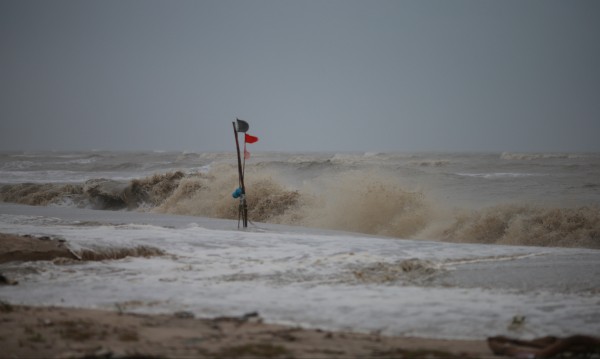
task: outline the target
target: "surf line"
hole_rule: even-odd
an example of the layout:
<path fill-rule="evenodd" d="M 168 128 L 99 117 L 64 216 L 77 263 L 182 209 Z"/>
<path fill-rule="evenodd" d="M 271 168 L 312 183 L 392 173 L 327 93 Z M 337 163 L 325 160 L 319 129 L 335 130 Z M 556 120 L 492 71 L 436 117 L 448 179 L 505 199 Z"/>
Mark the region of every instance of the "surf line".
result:
<path fill-rule="evenodd" d="M 245 166 L 246 159 L 250 159 L 250 154 L 246 148 L 246 143 L 251 144 L 258 141 L 258 137 L 253 136 L 248 134 L 249 127 L 249 123 L 236 117 L 236 121 L 232 122 L 236 146 L 238 166 L 238 176 L 239 180 L 238 187 L 232 194 L 232 198 L 240 200 L 238 211 L 238 227 L 239 229 L 241 220 L 244 229 L 248 227 L 248 208 L 246 198 L 246 190 L 244 182 Z M 238 135 L 239 132 L 244 133 L 244 151 L 243 162 L 241 156 Z"/>

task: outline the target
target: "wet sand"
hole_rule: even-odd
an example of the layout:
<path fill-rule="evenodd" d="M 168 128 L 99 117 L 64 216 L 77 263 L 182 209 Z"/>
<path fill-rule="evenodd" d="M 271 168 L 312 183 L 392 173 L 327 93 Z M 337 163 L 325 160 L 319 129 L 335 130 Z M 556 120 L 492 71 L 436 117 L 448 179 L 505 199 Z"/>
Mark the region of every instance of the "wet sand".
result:
<path fill-rule="evenodd" d="M 75 254 L 71 252 L 65 244 L 65 240 L 59 240 L 46 237 L 20 236 L 18 235 L 0 233 L 0 263 L 12 261 L 24 261 L 47 260 L 53 260 L 57 258 L 65 258 L 76 259 Z"/>
<path fill-rule="evenodd" d="M 326 331 L 268 324 L 263 322 L 257 314 L 253 313 L 237 318 L 195 319 L 190 313 L 180 312 L 169 315 L 145 315 L 121 313 L 117 311 L 48 307 L 26 307 L 0 303 L 0 344 L 3 349 L 2 356 L 14 358 L 137 358 L 145 357 L 158 358 L 490 358 L 494 357 L 484 341 L 447 340 L 405 337 L 386 337 L 376 333 L 366 334 Z"/>

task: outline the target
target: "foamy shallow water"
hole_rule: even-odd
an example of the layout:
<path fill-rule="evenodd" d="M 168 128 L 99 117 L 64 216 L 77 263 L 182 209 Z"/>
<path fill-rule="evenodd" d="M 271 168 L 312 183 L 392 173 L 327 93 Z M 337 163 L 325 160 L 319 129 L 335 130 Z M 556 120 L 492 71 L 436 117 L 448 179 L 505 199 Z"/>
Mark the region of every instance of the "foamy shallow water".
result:
<path fill-rule="evenodd" d="M 301 228 L 260 224 L 245 231 L 237 229 L 237 221 L 215 220 L 198 217 L 24 206 L 0 204 L 0 232 L 56 236 L 66 239 L 72 247 L 93 249 L 149 245 L 164 249 L 169 255 L 151 258 L 128 258 L 121 260 L 58 265 L 47 262 L 1 264 L 0 271 L 19 281 L 20 285 L 0 288 L 0 299 L 14 303 L 116 309 L 147 313 L 189 311 L 199 316 L 238 315 L 256 310 L 269 322 L 335 329 L 447 338 L 481 338 L 500 334 L 525 337 L 546 335 L 593 334 L 600 333 L 600 250 L 440 243 L 431 241 L 403 240 Z M 511 325 L 514 316 L 526 316 L 523 325 Z"/>

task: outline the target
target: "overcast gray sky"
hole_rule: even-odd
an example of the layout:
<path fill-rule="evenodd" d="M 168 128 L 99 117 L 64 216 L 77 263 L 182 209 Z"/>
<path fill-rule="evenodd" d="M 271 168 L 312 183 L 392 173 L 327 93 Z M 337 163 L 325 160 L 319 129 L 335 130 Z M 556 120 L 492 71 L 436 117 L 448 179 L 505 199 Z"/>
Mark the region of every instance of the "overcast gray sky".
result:
<path fill-rule="evenodd" d="M 600 1 L 504 0 L 375 1 L 337 0 L 225 0 L 205 1 L 101 0 L 0 1 L 0 150 L 162 150 L 225 151 L 233 149 L 232 121 L 238 116 L 250 123 L 250 133 L 261 138 L 250 150 L 268 151 L 600 151 Z"/>

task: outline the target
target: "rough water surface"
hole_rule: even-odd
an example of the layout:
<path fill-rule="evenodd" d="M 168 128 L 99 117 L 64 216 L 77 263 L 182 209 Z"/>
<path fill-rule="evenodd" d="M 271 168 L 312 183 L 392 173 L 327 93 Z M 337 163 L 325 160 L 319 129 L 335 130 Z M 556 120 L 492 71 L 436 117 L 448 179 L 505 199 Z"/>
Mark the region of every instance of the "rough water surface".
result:
<path fill-rule="evenodd" d="M 250 221 L 274 223 L 340 230 L 410 239 L 429 239 L 453 242 L 572 247 L 600 248 L 600 154 L 522 153 L 454 153 L 365 153 L 361 154 L 295 153 L 258 153 L 246 165 L 246 182 Z M 229 219 L 238 219 L 237 202 L 230 197 L 238 183 L 235 159 L 231 153 L 168 153 L 159 152 L 119 153 L 98 151 L 69 153 L 0 153 L 0 200 L 15 203 L 115 210 L 134 210 Z"/>

